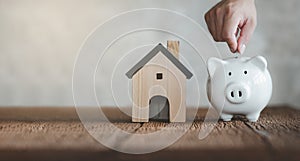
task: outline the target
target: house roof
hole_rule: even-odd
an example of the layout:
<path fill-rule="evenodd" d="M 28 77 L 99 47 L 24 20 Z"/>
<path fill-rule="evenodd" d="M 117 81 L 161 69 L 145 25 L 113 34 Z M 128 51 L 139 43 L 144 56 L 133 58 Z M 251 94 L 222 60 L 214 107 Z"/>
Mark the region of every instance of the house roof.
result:
<path fill-rule="evenodd" d="M 190 79 L 193 75 L 176 57 L 160 43 L 153 49 L 134 66 L 126 73 L 126 75 L 128 78 L 132 78 L 134 75 L 136 73 L 149 61 L 156 55 L 160 52 L 166 56 L 181 72 L 185 75 L 187 79 Z"/>

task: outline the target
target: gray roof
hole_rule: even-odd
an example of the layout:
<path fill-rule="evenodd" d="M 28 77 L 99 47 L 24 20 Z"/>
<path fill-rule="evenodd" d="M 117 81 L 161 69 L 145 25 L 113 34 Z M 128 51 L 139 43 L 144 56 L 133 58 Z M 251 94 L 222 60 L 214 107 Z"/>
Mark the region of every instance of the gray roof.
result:
<path fill-rule="evenodd" d="M 134 66 L 126 73 L 126 75 L 128 78 L 132 78 L 134 74 L 138 72 L 142 67 L 156 55 L 160 52 L 164 54 L 181 72 L 185 75 L 187 79 L 190 79 L 193 75 L 176 57 L 171 53 L 160 43 L 161 44 L 159 44 L 143 58 Z"/>

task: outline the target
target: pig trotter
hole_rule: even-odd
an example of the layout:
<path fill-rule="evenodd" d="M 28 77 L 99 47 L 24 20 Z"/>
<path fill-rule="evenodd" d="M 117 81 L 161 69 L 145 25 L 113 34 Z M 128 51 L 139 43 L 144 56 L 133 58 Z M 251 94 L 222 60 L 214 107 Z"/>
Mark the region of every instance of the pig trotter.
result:
<path fill-rule="evenodd" d="M 260 112 L 256 113 L 254 113 L 246 115 L 246 119 L 247 118 L 249 122 L 256 122 L 258 119 L 260 115 Z"/>
<path fill-rule="evenodd" d="M 226 114 L 222 113 L 221 115 L 221 119 L 224 121 L 231 121 L 231 120 L 233 116 L 234 115 Z"/>

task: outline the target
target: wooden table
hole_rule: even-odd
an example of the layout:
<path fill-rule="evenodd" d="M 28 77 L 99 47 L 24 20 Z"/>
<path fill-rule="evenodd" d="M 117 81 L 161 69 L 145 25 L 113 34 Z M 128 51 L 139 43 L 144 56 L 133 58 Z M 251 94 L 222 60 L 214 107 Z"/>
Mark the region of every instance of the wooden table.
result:
<path fill-rule="evenodd" d="M 250 123 L 246 121 L 241 117 L 236 117 L 232 122 L 225 122 L 219 121 L 216 126 L 206 139 L 200 141 L 197 136 L 207 110 L 203 109 L 198 110 L 196 119 L 185 135 L 174 144 L 163 150 L 149 154 L 137 155 L 120 153 L 109 149 L 99 143 L 89 135 L 78 118 L 75 108 L 68 108 L 64 107 L 60 108 L 19 108 L 15 107 L 5 108 L 0 108 L 0 160 L 96 160 L 174 160 L 231 160 L 291 160 L 300 161 L 300 110 L 296 110 L 285 106 L 268 108 L 263 111 L 259 120 L 257 123 Z M 120 128 L 136 133 L 147 133 L 164 127 L 167 123 L 158 122 L 142 123 L 130 123 L 130 118 L 118 110 L 114 109 L 106 109 L 108 115 L 115 123 Z M 186 124 L 174 124 L 174 129 L 178 129 Z M 98 122 L 99 126 L 105 126 L 104 123 Z"/>

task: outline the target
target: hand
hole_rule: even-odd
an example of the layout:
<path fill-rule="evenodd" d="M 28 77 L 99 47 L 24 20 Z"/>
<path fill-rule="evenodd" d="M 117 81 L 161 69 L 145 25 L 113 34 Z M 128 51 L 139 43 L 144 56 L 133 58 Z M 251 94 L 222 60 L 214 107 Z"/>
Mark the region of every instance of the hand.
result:
<path fill-rule="evenodd" d="M 246 45 L 249 41 L 255 29 L 257 21 L 256 14 L 256 9 L 254 0 L 223 0 L 217 4 L 212 8 L 205 14 L 205 19 L 209 30 L 211 34 L 215 41 L 220 42 L 227 42 L 228 45 L 232 53 L 238 52 L 242 54 L 245 51 Z"/>

